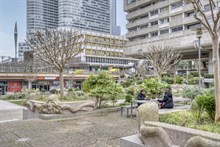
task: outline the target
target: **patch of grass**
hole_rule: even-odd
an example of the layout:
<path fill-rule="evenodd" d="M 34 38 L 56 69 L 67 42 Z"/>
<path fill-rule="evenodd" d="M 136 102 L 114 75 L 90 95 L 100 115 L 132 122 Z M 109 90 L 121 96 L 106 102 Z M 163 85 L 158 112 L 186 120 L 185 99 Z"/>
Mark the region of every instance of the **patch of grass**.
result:
<path fill-rule="evenodd" d="M 24 106 L 24 103 L 26 99 L 21 99 L 19 100 L 7 100 L 10 102 L 14 104 L 21 105 L 19 106 Z"/>
<path fill-rule="evenodd" d="M 202 119 L 199 122 L 196 118 L 191 111 L 184 111 L 182 112 L 176 112 L 165 114 L 160 115 L 160 122 L 168 123 L 171 124 L 178 125 L 191 128 L 202 130 L 210 132 L 212 132 L 220 134 L 220 123 L 216 123 L 209 119 L 209 118 L 207 114 L 203 115 Z"/>

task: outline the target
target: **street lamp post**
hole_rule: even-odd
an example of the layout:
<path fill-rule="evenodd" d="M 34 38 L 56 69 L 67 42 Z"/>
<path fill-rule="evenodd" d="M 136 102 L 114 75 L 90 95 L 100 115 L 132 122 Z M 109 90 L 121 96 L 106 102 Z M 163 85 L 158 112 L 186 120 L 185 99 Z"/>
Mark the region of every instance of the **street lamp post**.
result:
<path fill-rule="evenodd" d="M 202 30 L 201 28 L 197 28 L 196 31 L 196 36 L 198 39 L 198 58 L 199 62 L 198 60 L 199 64 L 198 62 L 199 70 L 199 94 L 201 91 L 201 83 L 202 85 L 201 80 L 201 44 Z"/>

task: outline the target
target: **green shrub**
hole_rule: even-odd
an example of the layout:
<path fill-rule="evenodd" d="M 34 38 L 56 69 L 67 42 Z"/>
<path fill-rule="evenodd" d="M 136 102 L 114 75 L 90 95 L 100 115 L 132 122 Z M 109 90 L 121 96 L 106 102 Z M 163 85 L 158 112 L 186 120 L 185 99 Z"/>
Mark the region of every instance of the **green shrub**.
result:
<path fill-rule="evenodd" d="M 204 77 L 207 78 L 214 78 L 214 75 L 212 74 L 205 74 Z"/>
<path fill-rule="evenodd" d="M 188 83 L 188 84 L 193 85 L 197 85 L 199 82 L 199 78 L 197 77 L 192 77 L 194 78 L 189 78 Z"/>
<path fill-rule="evenodd" d="M 184 78 L 181 76 L 176 76 L 176 83 L 179 84 L 183 84 Z"/>
<path fill-rule="evenodd" d="M 174 79 L 170 77 L 167 76 L 163 76 L 162 78 L 162 82 L 163 81 L 169 84 L 173 84 L 174 83 Z"/>
<path fill-rule="evenodd" d="M 54 94 L 58 94 L 59 93 L 58 90 L 54 89 L 52 89 L 51 88 L 50 93 Z"/>
<path fill-rule="evenodd" d="M 119 78 L 124 78 L 126 76 L 123 74 L 119 76 L 121 77 Z"/>
<path fill-rule="evenodd" d="M 197 111 L 200 111 L 201 114 L 203 110 L 204 111 L 208 114 L 208 115 L 210 119 L 214 120 L 215 116 L 215 101 L 214 90 L 212 89 L 208 90 L 206 90 L 202 92 L 202 95 L 200 95 L 196 96 L 196 103 L 198 107 Z"/>
<path fill-rule="evenodd" d="M 71 87 L 70 89 L 69 87 L 68 92 L 70 92 L 74 91 Z"/>
<path fill-rule="evenodd" d="M 190 75 L 193 77 L 199 77 L 199 73 L 196 71 L 192 72 L 190 72 Z"/>
<path fill-rule="evenodd" d="M 125 96 L 125 102 L 126 102 L 130 103 L 132 99 L 132 95 L 128 94 Z"/>
<path fill-rule="evenodd" d="M 182 96 L 186 98 L 189 98 L 194 99 L 199 93 L 198 87 L 196 86 L 188 85 L 184 87 L 182 92 Z"/>
<path fill-rule="evenodd" d="M 74 89 L 76 90 L 74 91 L 80 91 L 79 87 L 78 87 Z"/>
<path fill-rule="evenodd" d="M 167 73 L 163 73 L 162 75 L 162 79 L 164 77 L 171 77 L 171 75 Z"/>
<path fill-rule="evenodd" d="M 121 84 L 121 86 L 125 88 L 130 86 L 131 84 L 132 83 L 128 80 L 124 81 L 123 81 L 119 84 Z"/>
<path fill-rule="evenodd" d="M 138 88 L 137 89 L 139 93 L 141 89 L 147 90 L 146 91 L 146 95 L 150 98 L 156 98 L 161 97 L 162 93 L 163 95 L 163 91 L 166 87 L 167 88 L 171 89 L 170 85 L 166 83 L 162 82 L 159 82 L 158 79 L 152 78 L 148 79 L 145 79 L 142 84 L 138 85 Z"/>

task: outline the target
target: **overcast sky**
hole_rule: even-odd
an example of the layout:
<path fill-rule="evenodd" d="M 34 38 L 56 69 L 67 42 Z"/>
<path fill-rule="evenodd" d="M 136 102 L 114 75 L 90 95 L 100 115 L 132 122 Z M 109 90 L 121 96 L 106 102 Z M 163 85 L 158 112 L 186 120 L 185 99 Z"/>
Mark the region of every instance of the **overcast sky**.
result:
<path fill-rule="evenodd" d="M 26 26 L 26 0 L 0 0 L 0 56 L 10 56 L 14 57 L 14 33 L 14 27 L 16 20 L 18 24 L 18 42 L 23 42 L 25 38 Z M 126 23 L 125 14 L 123 11 L 123 0 L 117 0 L 117 24 L 122 27 L 121 28 L 121 33 L 124 34 L 126 33 Z"/>

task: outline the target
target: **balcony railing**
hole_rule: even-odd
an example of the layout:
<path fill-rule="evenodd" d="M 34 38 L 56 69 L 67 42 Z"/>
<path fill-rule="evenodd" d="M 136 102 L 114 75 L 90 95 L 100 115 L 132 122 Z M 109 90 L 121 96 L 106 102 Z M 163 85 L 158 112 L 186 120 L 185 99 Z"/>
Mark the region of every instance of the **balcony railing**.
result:
<path fill-rule="evenodd" d="M 136 17 L 142 14 L 145 14 L 153 10 L 155 10 L 162 7 L 169 5 L 167 1 L 163 1 L 165 2 L 159 2 L 154 5 L 149 5 L 151 6 L 141 9 L 139 9 L 133 12 L 129 13 L 126 15 L 126 19 L 128 19 L 128 20 Z M 143 0 L 142 3 L 147 3 L 146 0 Z"/>

